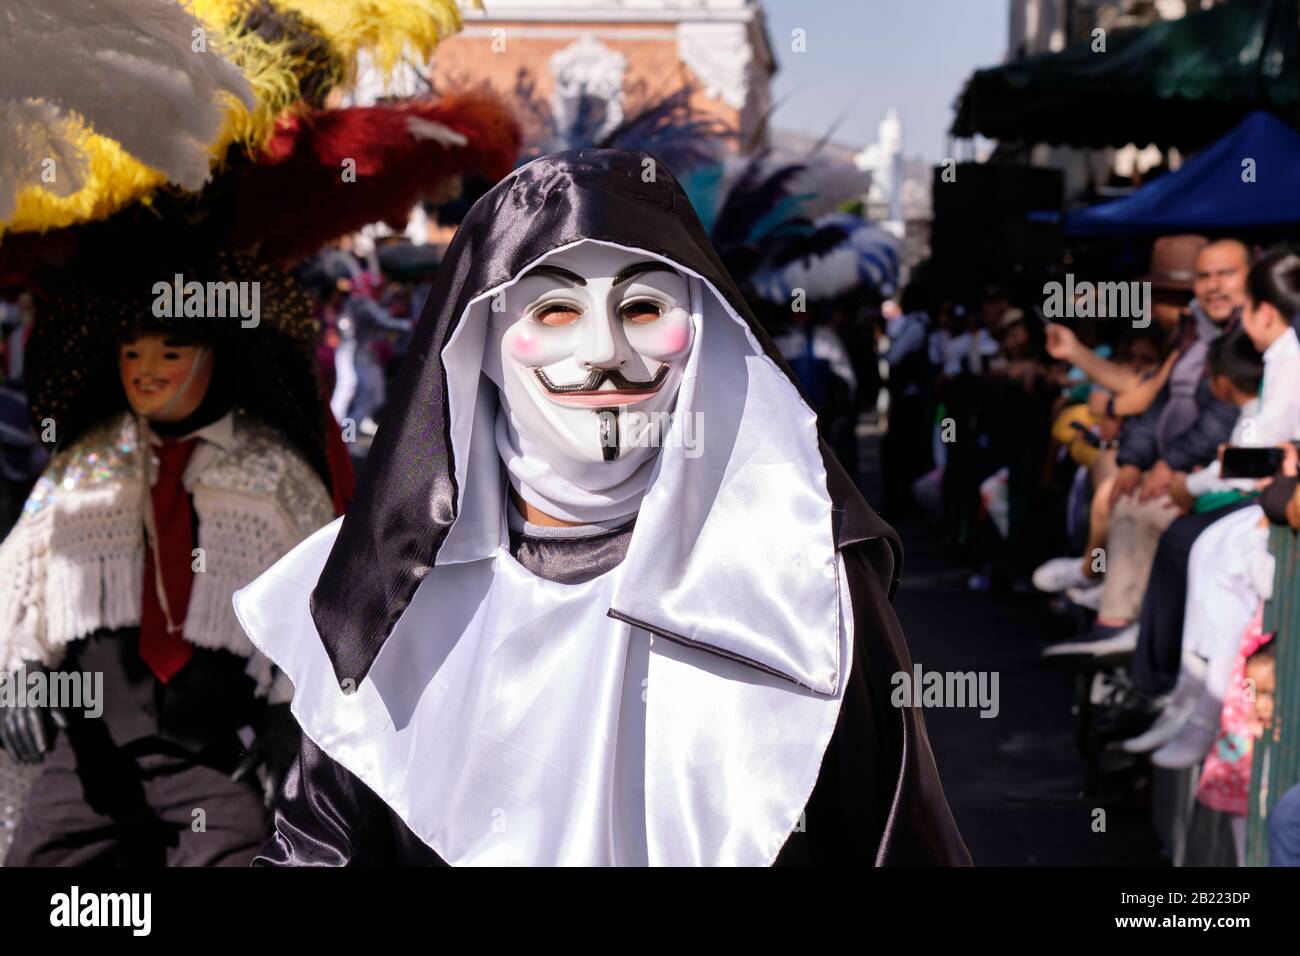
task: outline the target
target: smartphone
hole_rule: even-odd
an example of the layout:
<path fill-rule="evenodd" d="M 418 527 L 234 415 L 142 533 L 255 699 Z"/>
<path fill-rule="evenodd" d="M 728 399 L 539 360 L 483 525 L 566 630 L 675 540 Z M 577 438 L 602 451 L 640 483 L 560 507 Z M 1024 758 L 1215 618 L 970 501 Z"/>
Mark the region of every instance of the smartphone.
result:
<path fill-rule="evenodd" d="M 1282 465 L 1284 453 L 1282 449 L 1277 447 L 1250 447 L 1230 446 L 1224 450 L 1221 472 L 1221 477 L 1227 479 L 1257 479 L 1271 477 L 1279 471 Z"/>

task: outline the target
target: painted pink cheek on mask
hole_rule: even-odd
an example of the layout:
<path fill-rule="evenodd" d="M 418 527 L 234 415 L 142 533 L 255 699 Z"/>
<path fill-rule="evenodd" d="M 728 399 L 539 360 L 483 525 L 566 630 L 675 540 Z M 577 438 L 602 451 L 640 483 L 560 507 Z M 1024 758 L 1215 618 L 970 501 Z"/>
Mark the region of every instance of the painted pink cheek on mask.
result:
<path fill-rule="evenodd" d="M 656 355 L 667 356 L 675 355 L 684 351 L 689 347 L 691 340 L 691 327 L 689 319 L 683 315 L 679 317 L 670 313 L 658 325 L 644 330 L 642 342 L 642 351 Z"/>
<path fill-rule="evenodd" d="M 663 347 L 671 353 L 677 353 L 685 350 L 690 342 L 690 326 L 682 324 L 674 327 L 665 334 Z"/>
<path fill-rule="evenodd" d="M 512 345 L 512 350 L 516 358 L 522 360 L 526 360 L 536 355 L 538 348 L 537 342 L 529 338 L 519 338 Z"/>
<path fill-rule="evenodd" d="M 514 361 L 525 366 L 545 366 L 561 360 L 572 353 L 572 337 L 566 328 L 548 328 L 536 329 L 522 323 L 506 334 L 504 341 L 504 352 Z"/>
<path fill-rule="evenodd" d="M 523 364 L 531 364 L 537 359 L 543 348 L 543 344 L 534 332 L 526 328 L 518 328 L 509 336 L 508 345 L 512 357 Z"/>

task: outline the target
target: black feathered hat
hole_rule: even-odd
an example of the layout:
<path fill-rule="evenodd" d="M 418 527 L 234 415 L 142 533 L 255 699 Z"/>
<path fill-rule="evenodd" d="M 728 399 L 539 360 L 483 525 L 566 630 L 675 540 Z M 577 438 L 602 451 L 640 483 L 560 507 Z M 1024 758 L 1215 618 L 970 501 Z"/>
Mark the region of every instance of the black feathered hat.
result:
<path fill-rule="evenodd" d="M 317 325 L 310 298 L 298 284 L 280 269 L 246 255 L 223 253 L 205 261 L 136 264 L 110 278 L 69 286 L 49 300 L 38 314 L 27 352 L 27 378 L 30 412 L 38 431 L 53 420 L 58 447 L 66 447 L 91 427 L 128 408 L 118 369 L 118 343 L 138 331 L 170 332 L 215 346 L 219 373 L 229 389 L 232 406 L 278 429 L 303 455 L 326 484 L 331 485 L 325 449 L 325 412 L 315 355 Z M 247 303 L 256 301 L 256 315 L 246 317 L 230 307 L 209 308 L 243 289 Z M 205 292 L 201 305 L 184 291 L 196 282 Z M 190 315 L 175 315 L 187 300 L 195 303 Z M 179 281 L 182 295 L 174 294 Z"/>

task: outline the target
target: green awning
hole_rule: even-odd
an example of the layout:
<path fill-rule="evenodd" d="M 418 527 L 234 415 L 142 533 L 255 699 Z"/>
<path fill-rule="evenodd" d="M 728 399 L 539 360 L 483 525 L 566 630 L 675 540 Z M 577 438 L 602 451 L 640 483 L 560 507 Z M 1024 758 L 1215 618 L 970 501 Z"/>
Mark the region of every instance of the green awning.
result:
<path fill-rule="evenodd" d="M 1218 137 L 1255 109 L 1266 109 L 1294 123 L 1300 113 L 1300 66 L 1297 62 L 1300 16 L 1298 0 L 1236 0 L 1177 20 L 1107 34 L 1105 52 L 1094 52 L 1092 38 L 1056 53 L 1037 56 L 973 73 L 959 99 L 952 134 L 961 138 L 980 134 L 991 139 L 1086 146 L 1156 145 L 1193 149 Z"/>

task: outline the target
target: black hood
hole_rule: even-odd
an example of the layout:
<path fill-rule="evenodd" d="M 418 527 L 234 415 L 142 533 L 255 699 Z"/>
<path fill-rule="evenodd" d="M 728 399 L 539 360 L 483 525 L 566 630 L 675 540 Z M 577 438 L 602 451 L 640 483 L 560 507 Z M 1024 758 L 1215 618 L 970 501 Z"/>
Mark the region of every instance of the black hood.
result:
<path fill-rule="evenodd" d="M 765 353 L 794 381 L 793 376 L 723 267 L 682 188 L 661 163 L 641 151 L 579 150 L 543 157 L 515 171 L 474 204 L 447 250 L 348 512 L 311 599 L 312 616 L 342 686 L 363 680 L 426 573 L 431 569 L 455 519 L 458 496 L 449 417 L 448 384 L 441 356 L 472 301 L 507 283 L 547 253 L 585 239 L 636 248 L 672 260 L 707 280 L 747 325 Z M 872 511 L 822 442 L 838 547 L 873 540 L 868 554 L 885 589 L 891 592 L 902 558 L 896 534 Z"/>

